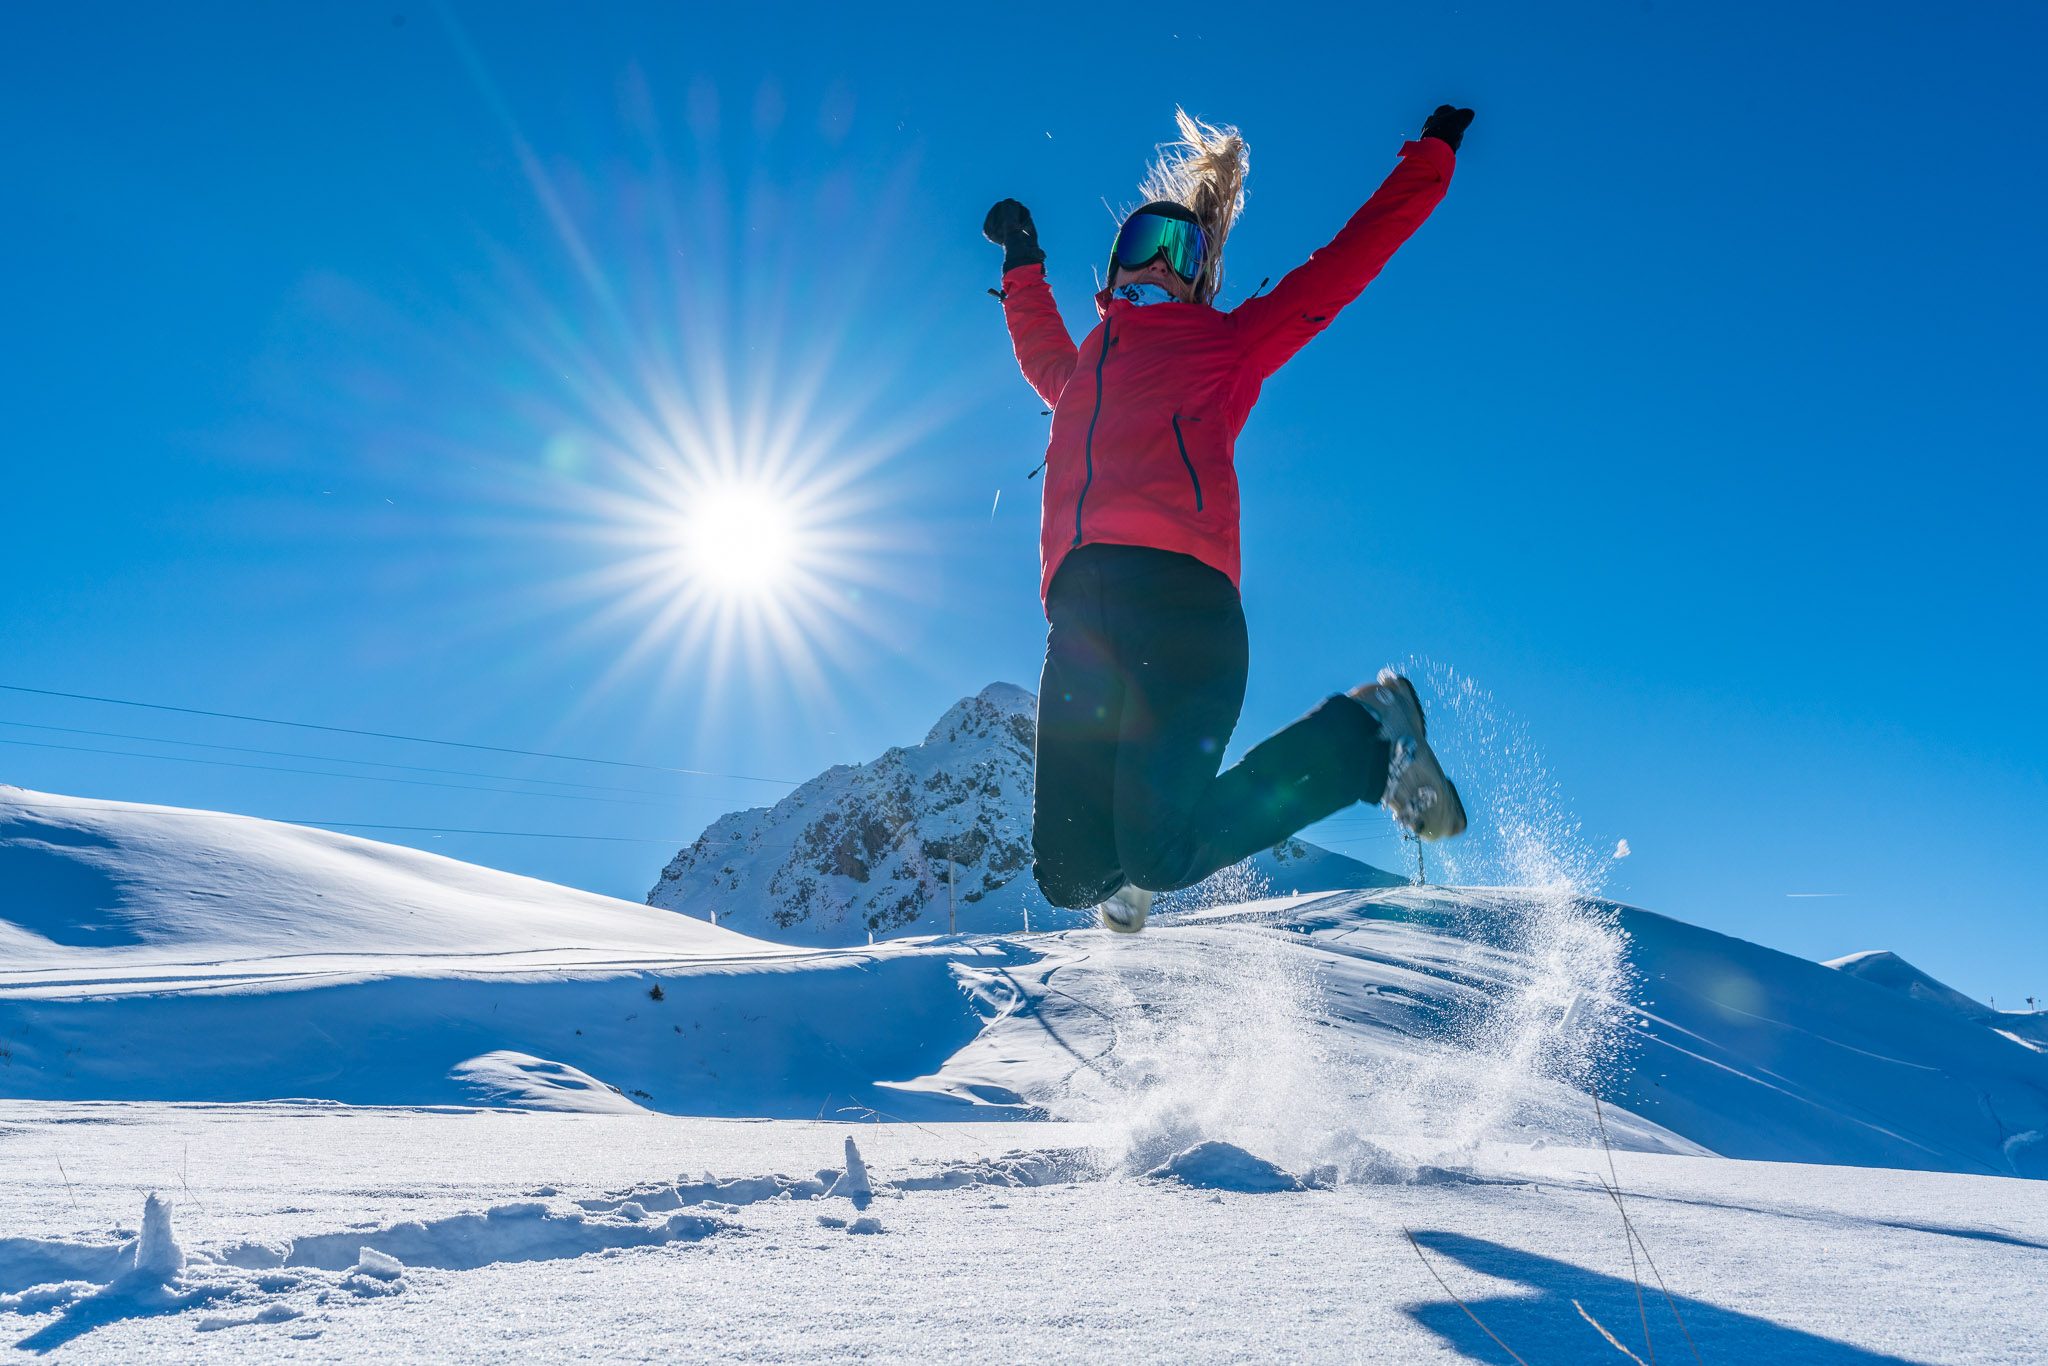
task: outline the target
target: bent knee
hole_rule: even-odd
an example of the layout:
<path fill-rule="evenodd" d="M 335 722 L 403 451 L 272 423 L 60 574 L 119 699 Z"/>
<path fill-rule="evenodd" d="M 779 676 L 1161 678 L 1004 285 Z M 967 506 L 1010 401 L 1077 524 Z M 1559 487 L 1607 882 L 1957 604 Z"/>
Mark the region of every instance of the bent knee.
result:
<path fill-rule="evenodd" d="M 1122 874 L 1086 876 L 1060 867 L 1041 858 L 1034 861 L 1033 873 L 1041 894 L 1055 907 L 1062 909 L 1084 909 L 1097 905 L 1111 896 L 1124 885 L 1126 880 Z"/>
<path fill-rule="evenodd" d="M 1202 880 L 1207 871 L 1196 871 L 1187 851 L 1166 847 L 1126 850 L 1123 859 L 1125 876 L 1129 883 L 1145 890 L 1162 893 L 1180 890 Z"/>

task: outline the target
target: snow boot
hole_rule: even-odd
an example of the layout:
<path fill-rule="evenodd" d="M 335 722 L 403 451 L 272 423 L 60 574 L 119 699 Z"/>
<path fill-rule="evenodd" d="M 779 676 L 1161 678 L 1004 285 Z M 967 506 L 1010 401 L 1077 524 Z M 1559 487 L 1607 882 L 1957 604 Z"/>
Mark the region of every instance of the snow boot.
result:
<path fill-rule="evenodd" d="M 1151 891 L 1127 885 L 1098 906 L 1099 921 L 1104 928 L 1121 933 L 1137 933 L 1144 928 L 1154 896 Z"/>
<path fill-rule="evenodd" d="M 1378 722 L 1389 749 L 1387 782 L 1380 800 L 1404 829 L 1424 840 L 1433 841 L 1457 836 L 1467 827 L 1460 797 L 1425 739 L 1425 722 L 1419 700 L 1410 682 L 1391 668 L 1384 668 L 1375 681 L 1352 689 L 1349 694 Z"/>

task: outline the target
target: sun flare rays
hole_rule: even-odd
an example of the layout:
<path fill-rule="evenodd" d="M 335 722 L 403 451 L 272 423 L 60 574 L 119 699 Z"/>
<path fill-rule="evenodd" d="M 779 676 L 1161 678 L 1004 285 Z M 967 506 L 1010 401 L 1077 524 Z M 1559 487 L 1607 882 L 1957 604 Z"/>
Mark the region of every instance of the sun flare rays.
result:
<path fill-rule="evenodd" d="M 697 137 L 698 166 L 675 172 L 650 119 L 651 169 L 599 183 L 557 172 L 521 144 L 519 160 L 562 243 L 556 262 L 496 257 L 483 300 L 495 346 L 516 350 L 525 384 L 506 395 L 528 447 L 472 462 L 492 487 L 476 501 L 495 531 L 548 542 L 553 573 L 523 568 L 519 613 L 546 624 L 564 646 L 608 656 L 610 662 L 582 700 L 588 708 L 652 669 L 666 695 L 688 690 L 700 717 L 714 714 L 730 689 L 789 689 L 813 698 L 832 691 L 835 672 L 888 645 L 881 605 L 927 592 L 932 575 L 916 566 L 915 501 L 891 462 L 960 412 L 961 398 L 905 390 L 890 358 L 908 353 L 915 307 L 877 310 L 866 297 L 906 186 L 888 177 L 855 217 L 836 216 L 834 250 L 825 258 L 798 249 L 816 224 L 790 206 L 827 207 L 838 171 L 811 185 L 753 175 L 741 190 L 716 164 L 716 145 Z"/>

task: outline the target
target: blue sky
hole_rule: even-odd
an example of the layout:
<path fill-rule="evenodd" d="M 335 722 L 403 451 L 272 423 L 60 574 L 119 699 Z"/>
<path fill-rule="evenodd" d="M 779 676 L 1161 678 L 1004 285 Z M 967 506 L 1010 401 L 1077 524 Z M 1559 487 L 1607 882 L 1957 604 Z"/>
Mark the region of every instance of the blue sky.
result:
<path fill-rule="evenodd" d="M 1006 194 L 1033 206 L 1069 323 L 1085 331 L 1094 269 L 1175 104 L 1245 130 L 1254 168 L 1223 291 L 1231 303 L 1329 238 L 1438 101 L 1478 109 L 1450 198 L 1363 299 L 1269 384 L 1239 447 L 1254 668 L 1238 749 L 1389 659 L 1434 659 L 1487 687 L 1540 747 L 1589 844 L 1633 850 L 1608 870 L 1614 895 L 1811 957 L 1888 946 L 1978 996 L 2048 995 L 2048 725 L 2036 700 L 2042 671 L 2043 105 L 2039 6 L 1403 6 L 1289 17 L 1256 7 L 1176 7 L 1155 33 L 1118 31 L 1113 10 L 953 6 L 900 29 L 831 8 L 389 6 L 44 6 L 0 19 L 0 119 L 11 151 L 0 214 L 8 287 L 0 683 L 757 777 L 798 778 L 914 740 L 948 703 L 994 679 L 1036 683 L 1036 465 L 1046 422 L 1010 360 L 980 215 Z M 67 728 L 587 783 L 544 799 L 464 776 L 326 764 L 404 784 L 0 744 L 0 777 L 45 790 L 360 823 L 613 836 L 611 841 L 393 832 L 392 839 L 631 897 L 715 814 L 775 797 L 774 783 L 528 760 L 0 693 L 0 739 L 312 769 L 315 761 L 27 728 Z M 720 645 L 645 566 L 647 516 L 678 443 L 743 472 L 776 469 L 832 555 L 800 630 Z M 1348 853 L 1396 861 L 1381 824 L 1349 817 L 1321 833 Z"/>

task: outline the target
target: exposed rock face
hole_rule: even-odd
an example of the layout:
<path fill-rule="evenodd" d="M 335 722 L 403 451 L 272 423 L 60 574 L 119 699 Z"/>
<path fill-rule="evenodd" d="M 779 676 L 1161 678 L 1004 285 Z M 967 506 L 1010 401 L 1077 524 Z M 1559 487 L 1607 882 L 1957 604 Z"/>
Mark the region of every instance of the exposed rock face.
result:
<path fill-rule="evenodd" d="M 1092 920 L 1092 914 L 1057 910 L 1042 898 L 1029 871 L 1036 697 L 1024 688 L 998 682 L 950 707 L 918 746 L 893 748 L 869 764 L 830 768 L 773 806 L 726 814 L 672 860 L 647 898 L 648 904 L 715 919 L 737 931 L 787 942 L 842 945 L 901 933 L 1010 932 L 1063 927 Z M 1389 885 L 1400 879 L 1297 840 L 1226 872 L 1238 894 Z"/>

